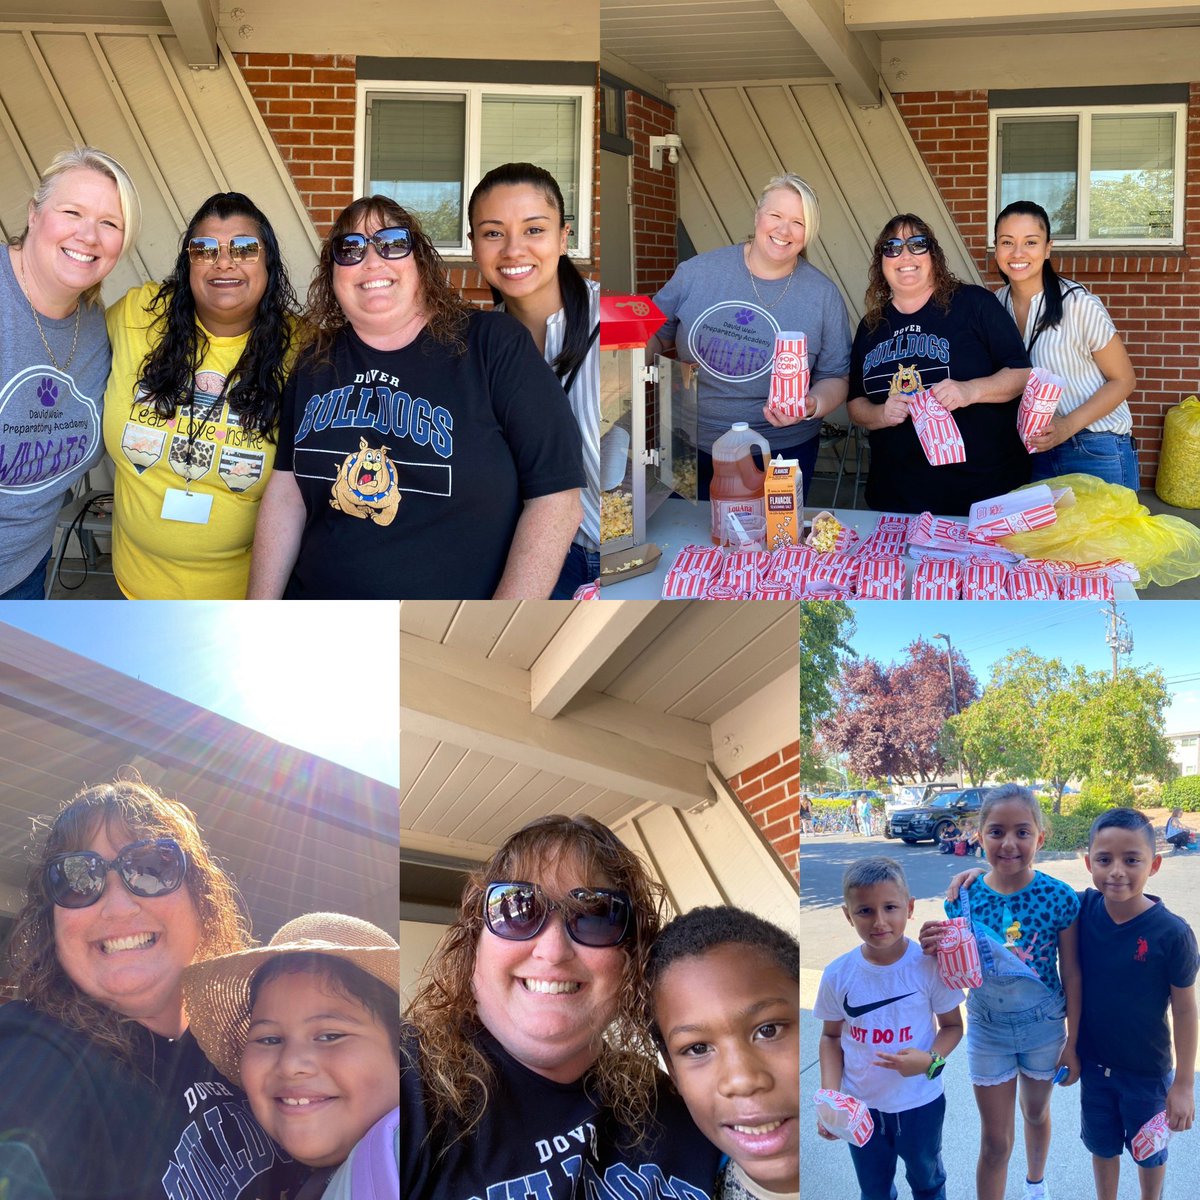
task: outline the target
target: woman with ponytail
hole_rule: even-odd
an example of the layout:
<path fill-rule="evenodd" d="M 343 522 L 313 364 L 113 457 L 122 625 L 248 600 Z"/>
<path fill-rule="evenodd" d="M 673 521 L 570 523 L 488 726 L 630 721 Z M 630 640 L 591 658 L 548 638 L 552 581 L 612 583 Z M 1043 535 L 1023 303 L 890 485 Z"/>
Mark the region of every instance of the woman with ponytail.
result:
<path fill-rule="evenodd" d="M 1136 490 L 1139 482 L 1136 445 L 1131 435 L 1132 419 L 1127 400 L 1137 383 L 1129 356 L 1102 301 L 1078 283 L 1059 277 L 1049 260 L 1052 243 L 1049 215 L 1039 204 L 1018 200 L 1002 210 L 994 223 L 996 267 L 1007 284 L 997 294 L 1021 332 L 1034 367 L 1055 374 L 1064 381 L 1063 394 L 1050 426 L 1032 440 L 1034 481 L 1071 473 L 1087 474 Z"/>
<path fill-rule="evenodd" d="M 599 577 L 599 286 L 581 275 L 565 252 L 570 231 L 561 190 L 550 172 L 530 163 L 507 163 L 489 171 L 471 193 L 468 215 L 474 259 L 491 290 L 494 303 L 524 325 L 560 381 L 580 430 L 587 485 L 582 494 L 583 515 L 551 599 L 569 599 L 579 585 Z"/>

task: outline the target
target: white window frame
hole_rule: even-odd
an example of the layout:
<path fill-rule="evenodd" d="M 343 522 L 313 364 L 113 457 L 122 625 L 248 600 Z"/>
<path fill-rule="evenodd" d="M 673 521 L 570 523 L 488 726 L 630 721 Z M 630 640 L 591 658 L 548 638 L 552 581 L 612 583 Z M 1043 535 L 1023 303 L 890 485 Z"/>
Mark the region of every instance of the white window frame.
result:
<path fill-rule="evenodd" d="M 482 105 L 484 95 L 545 96 L 580 100 L 580 125 L 578 210 L 571 221 L 579 246 L 568 251 L 569 257 L 578 260 L 590 260 L 593 216 L 593 174 L 596 94 L 594 85 L 481 84 L 440 81 L 420 81 L 358 80 L 356 87 L 354 174 L 356 194 L 363 195 L 369 186 L 366 163 L 367 129 L 367 95 L 382 93 L 437 93 L 464 98 L 466 114 L 464 178 L 464 204 L 483 173 L 480 168 Z M 445 259 L 471 258 L 464 211 L 463 239 L 459 246 L 440 246 L 438 251 Z"/>
<path fill-rule="evenodd" d="M 999 178 L 998 151 L 998 123 L 1001 118 L 1072 116 L 1079 117 L 1078 155 L 1076 164 L 1078 187 L 1076 220 L 1077 230 L 1087 230 L 1090 226 L 1090 194 L 1091 120 L 1094 116 L 1112 114 L 1134 116 L 1173 115 L 1175 119 L 1175 183 L 1172 231 L 1171 237 L 1117 240 L 1080 237 L 1070 239 L 1054 236 L 1055 245 L 1060 248 L 1113 249 L 1123 247 L 1183 246 L 1185 223 L 1187 104 L 1122 105 L 1068 106 L 990 109 L 989 115 L 988 164 L 988 228 L 993 230 L 998 209 Z"/>

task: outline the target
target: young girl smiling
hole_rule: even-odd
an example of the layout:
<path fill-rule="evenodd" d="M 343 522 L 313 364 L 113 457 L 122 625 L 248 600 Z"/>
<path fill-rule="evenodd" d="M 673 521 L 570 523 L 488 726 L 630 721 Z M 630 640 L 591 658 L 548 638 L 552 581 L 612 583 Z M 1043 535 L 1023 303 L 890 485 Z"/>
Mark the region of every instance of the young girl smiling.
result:
<path fill-rule="evenodd" d="M 1024 1200 L 1049 1200 L 1044 1175 L 1051 1135 L 1049 1105 L 1053 1082 L 1060 1067 L 1067 1067 L 1067 1084 L 1078 1079 L 1079 1065 L 1075 1051 L 1080 1005 L 1076 920 L 1080 903 L 1073 888 L 1034 869 L 1035 856 L 1046 838 L 1041 807 L 1030 789 L 1008 784 L 986 794 L 978 820 L 989 871 L 946 904 L 947 916 L 968 918 L 979 947 L 984 983 L 968 993 L 967 1061 L 981 1117 L 981 1145 L 976 1178 L 978 1200 L 1002 1200 L 1014 1136 L 1015 1106 L 1019 1094 L 1024 1124 L 1027 1171 Z M 942 923 L 930 923 L 922 931 L 922 947 L 932 953 L 937 941 L 926 936 Z"/>

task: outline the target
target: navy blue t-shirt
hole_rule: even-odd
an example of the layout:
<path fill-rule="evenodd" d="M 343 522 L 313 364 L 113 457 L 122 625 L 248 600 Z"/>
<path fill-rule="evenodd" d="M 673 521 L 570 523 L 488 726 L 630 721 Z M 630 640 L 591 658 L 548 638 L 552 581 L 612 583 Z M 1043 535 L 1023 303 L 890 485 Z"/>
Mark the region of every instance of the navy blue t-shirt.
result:
<path fill-rule="evenodd" d="M 583 1081 L 556 1083 L 517 1063 L 488 1033 L 481 1034 L 477 1044 L 495 1068 L 495 1077 L 481 1121 L 463 1137 L 453 1122 L 432 1125 L 417 1062 L 417 1039 L 411 1027 L 404 1027 L 401 1040 L 400 1191 L 405 1200 L 475 1200 L 535 1197 L 539 1200 L 569 1200 L 590 1196 L 652 1197 L 656 1200 L 710 1200 L 721 1154 L 695 1127 L 683 1103 L 662 1076 L 655 1113 L 658 1132 L 649 1139 L 631 1144 L 630 1132 L 599 1106 Z"/>
<path fill-rule="evenodd" d="M 1082 973 L 1082 1007 L 1078 1052 L 1081 1059 L 1135 1073 L 1160 1077 L 1171 1069 L 1172 1051 L 1167 1016 L 1171 987 L 1188 988 L 1194 984 L 1198 967 L 1197 943 L 1192 930 L 1183 919 L 1169 911 L 1157 897 L 1147 895 L 1154 905 L 1129 921 L 1118 924 L 1108 915 L 1102 894 L 1091 887 L 1080 894 L 1079 951 Z"/>
<path fill-rule="evenodd" d="M 944 379 L 967 381 L 991 376 L 1005 368 L 1029 368 L 1030 360 L 1016 326 L 992 293 L 981 287 L 964 284 L 953 293 L 948 313 L 932 299 L 915 313 L 903 314 L 889 303 L 878 326 L 871 330 L 861 321 L 852 346 L 849 395 L 883 405 L 888 396 L 892 380 L 901 368 L 916 368 L 925 389 Z M 969 405 L 952 413 L 964 441 L 966 461 L 933 467 L 927 460 L 911 419 L 894 426 L 870 431 L 871 463 L 865 499 L 876 510 L 915 513 L 927 511 L 943 515 L 966 515 L 973 502 L 1003 494 L 1030 481 L 1032 463 L 1016 429 L 1020 392 L 1007 403 Z"/>
<path fill-rule="evenodd" d="M 328 362 L 317 364 L 303 354 L 285 387 L 275 468 L 293 472 L 307 510 L 299 553 L 284 596 L 290 599 L 490 599 L 499 582 L 525 500 L 585 486 L 579 430 L 560 384 L 526 330 L 511 315 L 475 312 L 468 319 L 465 354 L 453 354 L 423 330 L 408 347 L 384 352 L 366 345 L 349 326 L 339 333 Z"/>

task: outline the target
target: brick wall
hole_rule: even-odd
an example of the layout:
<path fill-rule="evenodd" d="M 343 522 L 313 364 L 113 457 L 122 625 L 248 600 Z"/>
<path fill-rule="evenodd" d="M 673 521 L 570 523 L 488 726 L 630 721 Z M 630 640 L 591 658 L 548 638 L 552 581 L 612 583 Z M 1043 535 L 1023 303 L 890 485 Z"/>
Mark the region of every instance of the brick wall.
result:
<path fill-rule="evenodd" d="M 799 863 L 799 742 L 795 741 L 782 750 L 747 768 L 728 781 L 743 806 L 753 819 L 788 869 L 798 879 Z"/>
<path fill-rule="evenodd" d="M 319 236 L 324 237 L 340 210 L 355 197 L 353 174 L 355 108 L 355 57 L 349 56 L 249 53 L 236 53 L 235 58 L 250 91 L 303 200 Z"/>
<path fill-rule="evenodd" d="M 319 235 L 324 238 L 340 210 L 357 196 L 353 174 L 356 79 L 355 56 L 238 53 L 234 56 L 262 117 L 290 173 Z M 599 108 L 596 104 L 593 140 L 592 260 L 578 264 L 585 275 L 599 280 Z M 491 307 L 490 291 L 473 265 L 460 261 L 450 263 L 449 280 L 468 300 L 482 307 Z"/>
<path fill-rule="evenodd" d="M 637 295 L 652 295 L 664 285 L 673 273 L 677 264 L 677 166 L 672 166 L 665 158 L 662 170 L 651 169 L 649 158 L 649 138 L 675 132 L 675 113 L 673 106 L 630 88 L 626 93 L 626 132 L 634 147 L 633 178 L 633 251 L 636 275 L 633 289 Z"/>
<path fill-rule="evenodd" d="M 1133 254 L 1055 250 L 1052 257 L 1059 273 L 1083 283 L 1105 302 L 1126 345 L 1139 380 L 1131 400 L 1143 485 L 1152 485 L 1156 473 L 1165 411 L 1198 389 L 1200 349 L 1200 258 L 1194 253 L 1200 244 L 1200 83 L 1191 84 L 1188 114 L 1185 243 L 1183 251 Z M 910 93 L 895 96 L 898 108 L 968 248 L 991 287 L 998 283 L 990 253 L 991 231 L 987 226 L 987 177 L 988 115 L 986 91 Z"/>

